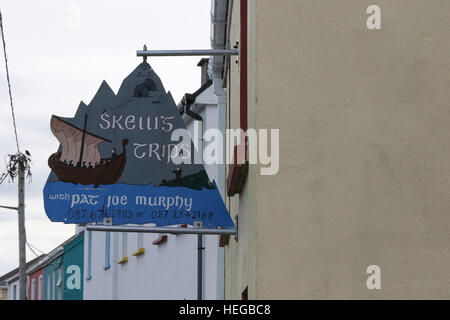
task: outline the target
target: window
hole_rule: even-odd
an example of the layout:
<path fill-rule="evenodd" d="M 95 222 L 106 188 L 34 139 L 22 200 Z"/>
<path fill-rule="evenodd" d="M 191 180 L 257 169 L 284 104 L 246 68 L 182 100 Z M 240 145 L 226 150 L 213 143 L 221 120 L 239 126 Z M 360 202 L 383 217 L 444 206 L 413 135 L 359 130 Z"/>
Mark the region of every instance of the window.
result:
<path fill-rule="evenodd" d="M 144 234 L 140 233 L 138 233 L 137 236 L 137 250 L 132 253 L 131 255 L 137 257 L 145 253 L 144 244 Z"/>
<path fill-rule="evenodd" d="M 110 268 L 110 232 L 106 232 L 105 235 L 105 263 L 104 270 L 106 270 Z"/>
<path fill-rule="evenodd" d="M 41 275 L 39 276 L 38 285 L 38 300 L 43 300 L 43 276 Z"/>
<path fill-rule="evenodd" d="M 62 300 L 62 290 L 63 286 L 62 285 L 62 270 L 60 267 L 57 271 L 57 284 L 56 282 L 57 290 L 57 300 Z"/>
<path fill-rule="evenodd" d="M 30 279 L 28 275 L 27 274 L 26 281 L 26 290 L 25 295 L 28 300 L 29 298 L 29 293 L 30 283 Z M 20 291 L 19 294 L 20 296 Z"/>
<path fill-rule="evenodd" d="M 92 231 L 89 231 L 88 234 L 88 247 L 87 266 L 87 276 L 86 280 L 88 280 L 92 279 L 91 267 L 92 265 Z"/>
<path fill-rule="evenodd" d="M 137 236 L 137 250 L 132 253 L 131 255 L 136 257 L 141 255 L 144 254 L 145 251 L 143 245 L 143 235 L 142 233 L 138 233 Z"/>
<path fill-rule="evenodd" d="M 35 300 L 36 296 L 35 298 L 36 282 L 34 278 L 33 277 L 31 284 L 31 300 Z"/>
<path fill-rule="evenodd" d="M 47 300 L 51 300 L 51 279 L 49 274 L 47 277 Z"/>
<path fill-rule="evenodd" d="M 143 233 L 138 233 L 137 238 L 137 249 L 139 249 L 143 248 Z"/>
<path fill-rule="evenodd" d="M 56 298 L 56 293 L 55 295 L 56 287 L 56 271 L 54 271 L 52 275 L 53 280 L 52 283 L 52 300 L 55 300 Z"/>
<path fill-rule="evenodd" d="M 60 267 L 57 271 L 57 281 L 56 286 L 59 287 L 61 286 L 62 282 L 62 271 Z"/>
<path fill-rule="evenodd" d="M 53 277 L 52 288 L 53 292 L 52 290 L 52 300 L 56 300 L 56 269 L 53 273 Z"/>
<path fill-rule="evenodd" d="M 127 239 L 128 237 L 126 232 L 123 232 L 122 235 L 122 258 L 116 263 L 120 264 L 124 264 L 128 262 L 127 251 Z"/>
<path fill-rule="evenodd" d="M 123 232 L 122 235 L 122 257 L 127 257 L 127 242 L 128 236 L 126 232 Z"/>

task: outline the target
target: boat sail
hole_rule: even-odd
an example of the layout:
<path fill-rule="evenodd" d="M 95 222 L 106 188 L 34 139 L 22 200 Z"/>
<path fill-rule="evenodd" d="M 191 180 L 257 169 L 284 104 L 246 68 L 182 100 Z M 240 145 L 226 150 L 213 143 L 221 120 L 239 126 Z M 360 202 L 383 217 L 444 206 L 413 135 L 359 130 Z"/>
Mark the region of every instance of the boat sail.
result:
<path fill-rule="evenodd" d="M 61 145 L 61 152 L 52 154 L 48 162 L 50 167 L 56 174 L 61 181 L 75 183 L 80 183 L 84 185 L 89 185 L 94 184 L 96 187 L 101 184 L 112 184 L 117 182 L 121 175 L 125 166 L 126 158 L 126 150 L 125 146 L 129 143 L 127 139 L 122 140 L 123 150 L 122 154 L 117 156 L 113 148 L 111 158 L 106 158 L 102 159 L 98 148 L 101 143 L 111 141 L 93 134 L 86 131 L 87 117 L 86 113 L 84 121 L 84 129 L 80 129 L 58 117 L 53 115 L 51 119 L 51 130 Z"/>

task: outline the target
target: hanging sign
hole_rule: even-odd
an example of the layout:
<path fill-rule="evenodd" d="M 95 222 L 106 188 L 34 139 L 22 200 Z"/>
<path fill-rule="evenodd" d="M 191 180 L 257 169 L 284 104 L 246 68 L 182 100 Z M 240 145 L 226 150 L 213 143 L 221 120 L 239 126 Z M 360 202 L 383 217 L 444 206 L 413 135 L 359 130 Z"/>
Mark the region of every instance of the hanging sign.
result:
<path fill-rule="evenodd" d="M 52 169 L 44 188 L 44 204 L 46 213 L 51 221 L 78 224 L 95 222 L 102 223 L 105 218 L 111 218 L 113 224 L 142 224 L 153 223 L 158 226 L 185 224 L 192 224 L 197 221 L 202 221 L 203 227 L 218 228 L 230 228 L 234 226 L 224 203 L 214 182 L 211 182 L 202 164 L 174 163 L 172 156 L 179 146 L 177 141 L 173 141 L 172 132 L 177 129 L 185 129 L 184 123 L 178 111 L 170 92 L 166 93 L 162 83 L 148 63 L 144 61 L 125 79 L 116 95 L 104 80 L 89 106 L 81 102 L 74 117 L 67 118 L 52 116 L 50 124 L 52 132 L 60 143 L 59 150 L 48 158 L 48 165 Z"/>

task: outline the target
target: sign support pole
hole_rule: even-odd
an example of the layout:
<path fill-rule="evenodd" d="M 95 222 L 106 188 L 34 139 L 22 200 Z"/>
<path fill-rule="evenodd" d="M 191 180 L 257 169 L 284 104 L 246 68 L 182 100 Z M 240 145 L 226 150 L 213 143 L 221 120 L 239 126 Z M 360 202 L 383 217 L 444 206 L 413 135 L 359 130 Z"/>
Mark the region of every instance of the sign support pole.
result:
<path fill-rule="evenodd" d="M 223 49 L 224 50 L 216 49 L 195 49 L 191 50 L 137 50 L 137 56 L 147 57 L 150 56 L 228 56 L 239 55 L 240 52 L 239 49 L 229 49 L 231 50 Z"/>

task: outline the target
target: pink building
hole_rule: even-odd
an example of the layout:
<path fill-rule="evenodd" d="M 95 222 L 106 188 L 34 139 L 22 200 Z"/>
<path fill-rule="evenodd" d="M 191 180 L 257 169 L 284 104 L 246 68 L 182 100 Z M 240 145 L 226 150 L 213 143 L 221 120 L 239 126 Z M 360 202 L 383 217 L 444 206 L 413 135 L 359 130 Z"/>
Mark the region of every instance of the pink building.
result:
<path fill-rule="evenodd" d="M 28 286 L 27 291 L 28 289 L 28 300 L 43 300 L 44 298 L 44 284 L 43 280 L 44 274 L 44 269 L 42 268 L 35 271 L 28 276 Z"/>

